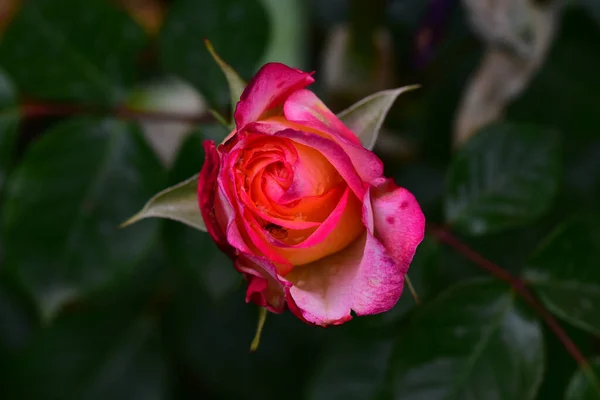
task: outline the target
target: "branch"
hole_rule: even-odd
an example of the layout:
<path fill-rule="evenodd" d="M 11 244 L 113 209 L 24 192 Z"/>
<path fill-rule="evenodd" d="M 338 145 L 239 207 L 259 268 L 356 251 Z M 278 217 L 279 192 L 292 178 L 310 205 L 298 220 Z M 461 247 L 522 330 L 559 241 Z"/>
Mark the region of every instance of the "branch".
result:
<path fill-rule="evenodd" d="M 60 103 L 44 103 L 33 102 L 20 104 L 20 109 L 24 118 L 34 118 L 48 116 L 98 115 L 105 116 L 112 116 L 127 120 L 135 120 L 140 119 L 148 121 L 163 122 L 180 122 L 192 124 L 215 122 L 215 118 L 210 114 L 206 113 L 201 115 L 196 115 L 171 112 L 137 110 L 125 107 L 120 107 L 112 109 L 94 106 Z"/>
<path fill-rule="evenodd" d="M 589 370 L 590 367 L 588 362 L 576 345 L 553 316 L 533 294 L 524 281 L 519 278 L 512 275 L 505 270 L 484 257 L 452 235 L 449 231 L 444 228 L 435 226 L 428 226 L 429 233 L 440 242 L 449 246 L 481 268 L 487 271 L 495 277 L 508 283 L 523 299 L 545 322 L 572 357 L 584 371 Z"/>

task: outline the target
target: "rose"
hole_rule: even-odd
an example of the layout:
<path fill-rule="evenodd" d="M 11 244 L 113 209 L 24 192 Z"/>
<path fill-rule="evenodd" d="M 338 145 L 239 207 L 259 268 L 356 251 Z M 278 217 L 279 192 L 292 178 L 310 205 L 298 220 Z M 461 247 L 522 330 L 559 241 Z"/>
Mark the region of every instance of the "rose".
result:
<path fill-rule="evenodd" d="M 315 80 L 309 74 L 275 62 L 262 67 L 249 83 L 237 104 L 234 116 L 236 128 L 218 147 L 211 141 L 204 141 L 206 158 L 198 180 L 198 197 L 201 211 L 208 232 L 221 249 L 231 256 L 237 270 L 243 273 L 248 283 L 246 299 L 277 313 L 282 312 L 286 306 L 305 322 L 321 325 L 340 324 L 350 319 L 352 309 L 358 316 L 388 311 L 400 297 L 409 265 L 424 234 L 424 217 L 414 195 L 382 176 L 383 164 L 375 154 L 363 147 L 357 137 L 306 87 Z"/>

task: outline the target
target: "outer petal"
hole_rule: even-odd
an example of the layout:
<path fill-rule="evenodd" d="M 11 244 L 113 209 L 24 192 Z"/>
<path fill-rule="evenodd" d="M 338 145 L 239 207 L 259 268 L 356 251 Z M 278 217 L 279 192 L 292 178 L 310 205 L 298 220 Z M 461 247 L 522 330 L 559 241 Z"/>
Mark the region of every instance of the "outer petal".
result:
<path fill-rule="evenodd" d="M 407 190 L 397 186 L 392 179 L 387 179 L 372 190 L 371 202 L 375 236 L 388 250 L 394 259 L 402 267 L 403 273 L 407 271 L 419 243 L 423 240 L 425 228 L 425 218 L 414 196 Z"/>
<path fill-rule="evenodd" d="M 280 278 L 274 265 L 266 258 L 243 254 L 236 260 L 235 265 L 236 269 L 244 274 L 248 284 L 246 295 L 246 302 L 251 302 L 264 307 L 275 313 L 282 313 L 286 304 L 286 297 L 289 297 L 289 289 L 290 283 Z"/>
<path fill-rule="evenodd" d="M 296 268 L 285 277 L 294 285 L 290 288 L 290 293 L 302 316 L 307 321 L 321 326 L 341 324 L 351 319 L 351 309 L 359 315 L 372 314 L 389 310 L 397 301 L 402 291 L 404 278 L 397 265 L 384 248 L 370 233 L 366 232 L 342 251 L 309 264 Z"/>
<path fill-rule="evenodd" d="M 243 92 L 235 110 L 234 117 L 238 130 L 241 129 L 248 123 L 256 121 L 267 111 L 282 103 L 293 91 L 301 89 L 314 82 L 314 79 L 311 77 L 312 73 L 308 73 L 292 68 L 280 63 L 268 63 L 263 66 L 251 80 Z"/>
<path fill-rule="evenodd" d="M 406 190 L 398 187 L 390 180 L 382 180 L 380 185 L 373 190 L 373 199 L 371 199 L 371 189 L 366 192 L 363 208 L 363 221 L 366 226 L 366 232 L 345 249 L 333 255 L 295 269 L 285 277 L 294 285 L 290 289 L 290 293 L 302 317 L 309 322 L 320 325 L 339 324 L 351 319 L 351 309 L 358 315 L 366 315 L 384 312 L 392 308 L 398 300 L 403 290 L 404 278 L 415 251 L 424 234 L 424 217 L 414 197 Z"/>
<path fill-rule="evenodd" d="M 325 105 L 313 92 L 303 89 L 291 94 L 284 104 L 284 114 L 286 119 L 295 124 L 303 126 L 303 130 L 309 129 L 324 134 L 339 145 L 349 156 L 355 169 L 362 180 L 373 185 L 375 180 L 381 177 L 383 173 L 383 163 L 374 153 L 364 147 L 354 133 L 347 128 Z"/>
<path fill-rule="evenodd" d="M 200 210 L 208 232 L 222 251 L 229 254 L 232 250 L 227 241 L 225 234 L 219 225 L 215 208 L 215 201 L 223 201 L 223 199 L 218 199 L 219 193 L 217 182 L 220 166 L 220 159 L 213 141 L 207 140 L 203 142 L 205 152 L 205 160 L 198 179 L 198 199 Z"/>

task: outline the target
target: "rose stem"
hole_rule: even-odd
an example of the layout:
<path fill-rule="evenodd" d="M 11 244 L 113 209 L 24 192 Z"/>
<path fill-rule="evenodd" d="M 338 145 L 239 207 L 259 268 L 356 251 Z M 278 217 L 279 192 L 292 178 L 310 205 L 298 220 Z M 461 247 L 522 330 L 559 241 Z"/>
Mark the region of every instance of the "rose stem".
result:
<path fill-rule="evenodd" d="M 484 257 L 451 234 L 448 230 L 441 227 L 433 226 L 428 226 L 429 233 L 440 242 L 444 243 L 449 246 L 481 268 L 487 271 L 495 277 L 508 283 L 543 320 L 563 345 L 567 351 L 577 363 L 585 374 L 594 377 L 595 383 L 599 380 L 592 371 L 588 362 L 576 345 L 553 316 L 537 299 L 523 280 L 512 275 L 504 269 Z"/>
<path fill-rule="evenodd" d="M 265 321 L 266 321 L 267 313 L 267 309 L 263 307 L 259 307 L 259 316 L 257 329 L 253 340 L 250 347 L 250 351 L 252 352 L 256 351 L 260 343 L 260 340 Z"/>

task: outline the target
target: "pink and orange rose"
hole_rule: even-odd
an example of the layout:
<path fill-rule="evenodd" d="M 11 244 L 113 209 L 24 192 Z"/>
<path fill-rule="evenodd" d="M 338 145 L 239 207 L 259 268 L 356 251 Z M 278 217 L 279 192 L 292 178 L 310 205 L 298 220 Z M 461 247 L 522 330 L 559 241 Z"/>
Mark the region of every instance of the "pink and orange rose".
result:
<path fill-rule="evenodd" d="M 421 210 L 413 195 L 383 176 L 383 164 L 376 155 L 362 146 L 358 138 L 307 88 L 314 80 L 310 74 L 275 62 L 262 67 L 246 87 L 235 110 L 236 129 L 218 146 L 212 141 L 204 141 L 206 157 L 198 181 L 198 201 L 207 230 L 219 247 L 233 259 L 236 269 L 244 275 L 248 283 L 246 299 L 279 314 L 287 307 L 302 320 L 322 326 L 340 324 L 352 318 L 351 311 L 359 315 L 377 314 L 391 309 L 402 294 L 405 276 L 417 247 L 423 238 L 425 221 Z"/>

